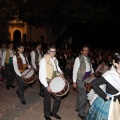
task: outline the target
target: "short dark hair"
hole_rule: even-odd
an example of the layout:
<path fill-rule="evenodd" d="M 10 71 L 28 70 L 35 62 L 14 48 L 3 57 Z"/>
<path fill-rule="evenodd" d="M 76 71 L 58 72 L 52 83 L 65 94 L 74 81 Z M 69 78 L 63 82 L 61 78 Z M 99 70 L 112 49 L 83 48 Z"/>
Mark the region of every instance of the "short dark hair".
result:
<path fill-rule="evenodd" d="M 15 45 L 14 44 L 12 41 L 11 41 L 6 44 L 9 46 L 11 44 Z"/>
<path fill-rule="evenodd" d="M 120 54 L 119 53 L 115 53 L 114 57 L 113 58 L 114 62 L 119 64 L 120 62 Z"/>
<path fill-rule="evenodd" d="M 22 43 L 18 43 L 17 46 L 17 48 L 19 48 L 23 46 L 24 48 L 24 44 Z"/>
<path fill-rule="evenodd" d="M 36 42 L 35 44 L 35 48 L 40 45 L 42 45 L 42 43 L 40 42 Z"/>
<path fill-rule="evenodd" d="M 89 45 L 84 45 L 81 47 L 81 51 L 83 51 L 84 48 L 86 48 L 90 49 Z"/>
<path fill-rule="evenodd" d="M 53 48 L 54 49 L 56 49 L 56 45 L 52 43 L 48 45 L 47 49 L 49 50 Z"/>

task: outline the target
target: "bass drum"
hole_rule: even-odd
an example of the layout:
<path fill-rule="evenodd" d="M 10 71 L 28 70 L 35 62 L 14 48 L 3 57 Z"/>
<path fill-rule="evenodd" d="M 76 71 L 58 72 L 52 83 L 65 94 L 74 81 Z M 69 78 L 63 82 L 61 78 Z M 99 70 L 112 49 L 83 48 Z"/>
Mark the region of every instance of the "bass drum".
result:
<path fill-rule="evenodd" d="M 53 95 L 58 96 L 63 96 L 67 94 L 69 90 L 69 83 L 64 79 L 60 77 L 56 77 L 53 79 L 52 80 L 50 83 L 50 88 L 52 92 Z"/>
<path fill-rule="evenodd" d="M 30 69 L 27 69 L 21 74 L 26 76 L 23 78 L 23 80 L 24 82 L 30 84 L 36 81 L 36 78 L 37 80 L 35 73 L 34 75 L 34 70 Z"/>

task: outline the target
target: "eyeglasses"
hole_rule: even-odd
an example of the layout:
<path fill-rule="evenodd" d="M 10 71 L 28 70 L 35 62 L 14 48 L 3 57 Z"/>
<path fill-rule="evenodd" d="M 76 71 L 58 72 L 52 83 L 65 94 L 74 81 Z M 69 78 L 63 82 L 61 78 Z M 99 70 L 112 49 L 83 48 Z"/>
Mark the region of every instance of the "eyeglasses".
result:
<path fill-rule="evenodd" d="M 50 51 L 48 52 L 55 53 L 56 53 L 56 51 Z"/>

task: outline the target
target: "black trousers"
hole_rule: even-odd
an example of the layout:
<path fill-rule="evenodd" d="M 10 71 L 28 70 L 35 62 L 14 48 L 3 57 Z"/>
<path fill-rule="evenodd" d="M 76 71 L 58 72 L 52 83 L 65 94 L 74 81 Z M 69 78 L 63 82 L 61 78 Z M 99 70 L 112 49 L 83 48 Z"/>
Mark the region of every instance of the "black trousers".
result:
<path fill-rule="evenodd" d="M 39 95 L 43 95 L 44 97 L 44 87 L 41 83 L 39 79 L 39 82 L 40 88 Z"/>
<path fill-rule="evenodd" d="M 38 82 L 39 81 L 40 88 L 39 95 L 45 96 L 44 95 L 44 87 L 41 83 L 39 79 L 39 71 L 36 72 L 35 70 L 35 74 L 37 77 Z M 38 70 L 39 70 L 39 65 L 36 65 Z"/>
<path fill-rule="evenodd" d="M 7 79 L 6 84 L 6 86 L 13 86 L 13 82 L 15 77 L 15 74 L 13 64 L 9 64 L 5 63 L 5 68 L 7 69 L 3 72 L 5 72 L 5 78 Z"/>
<path fill-rule="evenodd" d="M 50 116 L 50 112 L 55 113 L 57 113 L 60 107 L 61 101 L 61 97 L 55 96 L 57 97 L 52 96 L 53 95 L 49 92 L 48 92 L 46 87 L 44 87 L 44 116 L 49 117 Z M 54 100 L 52 110 L 51 109 L 51 95 L 53 98 Z M 57 99 L 56 100 L 56 98 L 57 98 Z"/>
<path fill-rule="evenodd" d="M 23 78 L 19 77 L 21 76 L 16 75 L 17 80 L 16 78 L 18 84 L 18 88 L 17 93 L 19 94 L 20 98 L 21 101 L 25 101 L 24 95 L 24 91 L 27 89 L 28 85 L 27 83 L 23 82 Z"/>

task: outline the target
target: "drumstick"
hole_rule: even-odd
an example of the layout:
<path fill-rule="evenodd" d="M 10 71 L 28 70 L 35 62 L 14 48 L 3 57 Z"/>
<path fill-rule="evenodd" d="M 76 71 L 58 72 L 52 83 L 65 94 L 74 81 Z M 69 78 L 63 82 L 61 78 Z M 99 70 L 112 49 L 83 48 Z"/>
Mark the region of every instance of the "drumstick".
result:
<path fill-rule="evenodd" d="M 52 93 L 51 93 L 56 100 L 58 100 L 58 98 Z"/>

